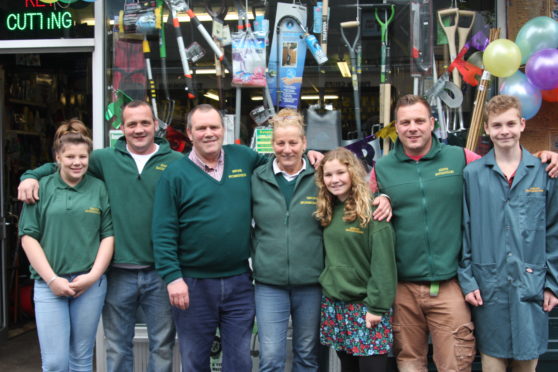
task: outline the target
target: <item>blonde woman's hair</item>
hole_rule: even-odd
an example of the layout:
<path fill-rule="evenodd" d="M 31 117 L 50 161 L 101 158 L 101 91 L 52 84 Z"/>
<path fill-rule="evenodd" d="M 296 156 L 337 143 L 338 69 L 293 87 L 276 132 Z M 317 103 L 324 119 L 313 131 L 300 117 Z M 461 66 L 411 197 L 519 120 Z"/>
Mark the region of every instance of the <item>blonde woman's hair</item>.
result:
<path fill-rule="evenodd" d="M 270 123 L 271 123 L 273 127 L 272 142 L 275 138 L 275 130 L 278 128 L 292 127 L 296 127 L 299 131 L 301 138 L 304 138 L 305 134 L 304 123 L 304 119 L 302 115 L 297 111 L 293 109 L 287 108 L 283 108 L 270 119 Z"/>
<path fill-rule="evenodd" d="M 314 215 L 324 227 L 330 225 L 333 214 L 333 207 L 336 197 L 329 192 L 323 180 L 324 174 L 324 166 L 328 161 L 337 160 L 342 164 L 346 166 L 351 180 L 351 187 L 347 198 L 344 203 L 344 213 L 343 220 L 347 222 L 353 222 L 358 218 L 362 227 L 366 226 L 370 222 L 372 211 L 371 206 L 372 198 L 366 180 L 366 172 L 360 160 L 350 151 L 341 147 L 327 153 L 320 163 L 315 174 L 315 179 L 318 189 L 317 204 L 317 208 Z"/>
<path fill-rule="evenodd" d="M 65 145 L 70 144 L 87 144 L 89 154 L 92 150 L 93 146 L 90 131 L 82 121 L 76 118 L 71 119 L 66 121 L 63 121 L 57 129 L 54 136 L 53 151 L 54 155 L 55 155 L 62 151 Z"/>

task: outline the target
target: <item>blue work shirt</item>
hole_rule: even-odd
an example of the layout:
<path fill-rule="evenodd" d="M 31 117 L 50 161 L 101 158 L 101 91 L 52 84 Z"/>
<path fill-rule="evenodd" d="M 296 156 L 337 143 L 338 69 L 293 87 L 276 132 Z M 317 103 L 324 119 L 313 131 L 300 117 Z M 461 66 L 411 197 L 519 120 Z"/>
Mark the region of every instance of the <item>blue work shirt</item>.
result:
<path fill-rule="evenodd" d="M 528 360 L 537 358 L 548 349 L 548 314 L 543 311 L 543 291 L 548 288 L 556 294 L 558 290 L 558 192 L 556 180 L 549 178 L 541 161 L 523 149 L 522 158 L 511 186 L 497 164 L 493 149 L 485 157 L 468 165 L 464 172 L 464 220 L 463 250 L 458 276 L 464 295 L 479 288 L 484 305 L 472 308 L 479 351 L 494 357 Z"/>

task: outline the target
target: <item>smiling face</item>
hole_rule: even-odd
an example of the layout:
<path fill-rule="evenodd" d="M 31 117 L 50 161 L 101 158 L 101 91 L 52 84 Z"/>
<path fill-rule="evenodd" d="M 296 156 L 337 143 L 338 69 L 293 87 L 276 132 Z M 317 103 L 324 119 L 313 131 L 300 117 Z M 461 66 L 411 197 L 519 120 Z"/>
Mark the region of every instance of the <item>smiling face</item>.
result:
<path fill-rule="evenodd" d="M 156 125 L 151 108 L 147 105 L 141 105 L 134 107 L 126 107 L 122 114 L 122 118 L 123 124 L 121 128 L 124 134 L 129 149 L 132 153 L 142 155 L 152 153 L 155 149 L 155 145 L 154 141 L 156 129 Z"/>
<path fill-rule="evenodd" d="M 341 201 L 345 201 L 349 195 L 352 185 L 351 178 L 347 166 L 343 164 L 337 159 L 333 159 L 323 164 L 323 182 L 329 192 Z"/>
<path fill-rule="evenodd" d="M 65 144 L 62 148 L 56 155 L 56 160 L 59 165 L 60 175 L 64 182 L 71 186 L 75 186 L 80 182 L 87 171 L 89 158 L 89 146 L 83 142 L 79 144 Z"/>
<path fill-rule="evenodd" d="M 300 170 L 302 166 L 302 157 L 306 147 L 306 138 L 301 133 L 299 128 L 293 125 L 274 128 L 272 146 L 277 159 L 277 163 L 280 169 L 290 174 L 294 174 Z"/>
<path fill-rule="evenodd" d="M 221 151 L 224 138 L 224 128 L 219 114 L 216 110 L 212 109 L 207 111 L 198 110 L 194 112 L 190 119 L 190 127 L 187 128 L 187 133 L 197 154 L 204 162 L 209 163 L 216 161 L 219 157 Z"/>
<path fill-rule="evenodd" d="M 416 103 L 411 105 L 399 107 L 396 113 L 396 125 L 395 127 L 406 154 L 413 156 L 422 156 L 427 154 L 430 150 L 432 143 L 432 132 L 434 128 L 434 118 L 429 113 L 428 109 L 421 103 Z"/>
<path fill-rule="evenodd" d="M 520 114 L 516 108 L 511 108 L 499 114 L 490 114 L 484 126 L 485 131 L 490 137 L 495 147 L 499 149 L 510 149 L 519 148 L 519 142 L 521 135 L 525 128 L 525 119 L 520 116 Z"/>

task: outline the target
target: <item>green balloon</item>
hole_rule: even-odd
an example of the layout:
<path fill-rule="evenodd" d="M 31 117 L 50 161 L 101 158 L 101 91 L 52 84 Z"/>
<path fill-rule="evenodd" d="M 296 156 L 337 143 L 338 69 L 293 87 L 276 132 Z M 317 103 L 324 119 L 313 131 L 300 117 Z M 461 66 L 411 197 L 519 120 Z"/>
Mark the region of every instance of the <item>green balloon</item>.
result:
<path fill-rule="evenodd" d="M 515 42 L 520 49 L 522 57 L 521 64 L 525 64 L 532 54 L 542 49 L 553 48 L 558 48 L 558 22 L 550 17 L 540 16 L 530 20 L 523 25 L 517 35 Z"/>

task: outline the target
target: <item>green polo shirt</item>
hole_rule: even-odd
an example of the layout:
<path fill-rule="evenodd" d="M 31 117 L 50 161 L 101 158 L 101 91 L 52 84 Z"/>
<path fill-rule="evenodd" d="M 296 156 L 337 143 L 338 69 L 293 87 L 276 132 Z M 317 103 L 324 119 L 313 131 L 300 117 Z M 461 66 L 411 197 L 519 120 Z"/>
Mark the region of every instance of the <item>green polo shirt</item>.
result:
<path fill-rule="evenodd" d="M 103 182 L 92 176 L 86 175 L 80 183 L 74 187 L 68 186 L 61 178 L 58 172 L 41 179 L 39 195 L 40 199 L 36 204 L 24 205 L 19 223 L 19 236 L 28 235 L 39 241 L 52 268 L 57 275 L 61 275 L 89 271 L 94 262 L 102 239 L 113 235 L 112 221 L 106 188 Z M 36 271 L 30 266 L 31 275 L 32 279 L 41 279 Z"/>

